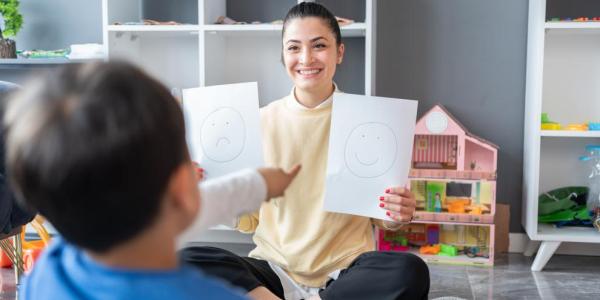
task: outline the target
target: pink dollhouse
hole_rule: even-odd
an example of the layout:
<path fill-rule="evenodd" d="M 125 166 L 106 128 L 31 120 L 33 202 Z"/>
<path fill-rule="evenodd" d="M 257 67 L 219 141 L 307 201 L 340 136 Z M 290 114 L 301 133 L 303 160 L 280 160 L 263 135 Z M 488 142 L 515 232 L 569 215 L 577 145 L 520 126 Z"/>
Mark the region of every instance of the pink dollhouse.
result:
<path fill-rule="evenodd" d="M 379 249 L 383 251 L 409 251 L 414 252 L 430 262 L 436 262 L 460 264 L 493 265 L 494 224 L 498 146 L 471 133 L 451 114 L 441 105 L 436 105 L 419 119 L 416 125 L 411 170 L 409 175 L 411 187 L 417 201 L 417 210 L 413 223 L 397 232 L 389 232 L 381 231 L 379 235 Z"/>
<path fill-rule="evenodd" d="M 494 180 L 496 176 L 498 146 L 471 133 L 441 105 L 437 104 L 422 117 L 416 123 L 411 174 L 412 177 L 455 178 L 476 179 L 487 179 Z"/>

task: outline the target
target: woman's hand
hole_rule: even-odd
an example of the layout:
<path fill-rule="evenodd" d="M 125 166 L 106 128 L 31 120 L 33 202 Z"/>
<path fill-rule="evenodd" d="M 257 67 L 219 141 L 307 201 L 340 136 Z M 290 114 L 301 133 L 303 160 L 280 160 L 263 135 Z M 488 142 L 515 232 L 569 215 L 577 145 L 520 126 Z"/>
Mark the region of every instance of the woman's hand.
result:
<path fill-rule="evenodd" d="M 380 202 L 379 206 L 387 211 L 386 214 L 397 223 L 410 223 L 412 220 L 415 212 L 416 204 L 416 200 L 413 193 L 408 189 L 401 187 L 393 187 L 386 189 L 384 196 L 380 196 Z"/>
<path fill-rule="evenodd" d="M 197 181 L 199 182 L 203 180 L 205 176 L 204 175 L 204 169 L 200 167 L 200 166 L 197 162 L 193 161 L 192 160 L 192 164 L 193 164 L 196 177 Z"/>

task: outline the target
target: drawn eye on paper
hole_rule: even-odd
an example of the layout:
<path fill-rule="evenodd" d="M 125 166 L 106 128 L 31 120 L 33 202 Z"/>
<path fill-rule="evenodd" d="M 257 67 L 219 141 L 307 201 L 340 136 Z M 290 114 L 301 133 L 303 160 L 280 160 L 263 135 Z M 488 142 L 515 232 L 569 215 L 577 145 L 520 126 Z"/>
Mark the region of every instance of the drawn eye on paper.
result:
<path fill-rule="evenodd" d="M 373 178 L 378 177 L 388 172 L 395 162 L 398 149 L 398 142 L 394 132 L 387 124 L 376 122 L 369 122 L 357 125 L 348 136 L 345 145 L 345 155 L 344 153 L 345 164 L 352 174 L 361 178 Z"/>
<path fill-rule="evenodd" d="M 209 114 L 202 123 L 200 140 L 204 155 L 209 159 L 221 163 L 231 161 L 237 158 L 242 152 L 246 143 L 246 126 L 242 114 L 233 108 L 229 107 L 220 107 Z"/>

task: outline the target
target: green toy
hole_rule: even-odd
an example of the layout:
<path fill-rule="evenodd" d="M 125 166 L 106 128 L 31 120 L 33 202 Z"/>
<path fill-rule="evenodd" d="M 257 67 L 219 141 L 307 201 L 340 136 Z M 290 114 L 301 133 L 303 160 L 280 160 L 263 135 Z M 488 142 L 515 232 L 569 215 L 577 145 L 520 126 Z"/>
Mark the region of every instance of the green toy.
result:
<path fill-rule="evenodd" d="M 546 223 L 567 222 L 576 220 L 583 221 L 587 221 L 591 220 L 589 212 L 585 206 L 577 206 L 577 207 L 569 209 L 556 212 L 546 215 L 538 216 L 538 221 L 541 223 Z"/>
<path fill-rule="evenodd" d="M 541 194 L 538 199 L 539 204 L 538 213 L 539 216 L 551 214 L 563 210 L 571 209 L 579 204 L 575 200 L 579 198 L 581 199 L 585 199 L 588 192 L 588 188 L 583 186 L 573 186 L 571 187 L 566 187 L 560 188 Z"/>
<path fill-rule="evenodd" d="M 440 251 L 438 254 L 438 255 L 447 256 L 457 256 L 458 251 L 456 246 L 449 245 L 445 244 L 440 244 Z"/>

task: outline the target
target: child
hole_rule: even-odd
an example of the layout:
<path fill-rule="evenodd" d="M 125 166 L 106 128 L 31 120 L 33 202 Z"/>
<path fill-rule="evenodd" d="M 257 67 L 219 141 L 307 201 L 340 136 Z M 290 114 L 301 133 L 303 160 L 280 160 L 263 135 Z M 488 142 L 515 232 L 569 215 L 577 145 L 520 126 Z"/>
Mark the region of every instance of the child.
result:
<path fill-rule="evenodd" d="M 164 86 L 129 64 L 116 62 L 69 66 L 39 82 L 29 85 L 8 105 L 5 117 L 8 174 L 17 197 L 46 217 L 63 236 L 48 248 L 20 290 L 20 299 L 241 299 L 244 295 L 224 284 L 207 278 L 195 268 L 180 264 L 176 252 L 176 237 L 193 223 L 199 211 L 218 201 L 218 191 L 227 190 L 228 194 L 220 197 L 245 203 L 224 213 L 235 214 L 257 209 L 264 199 L 281 195 L 298 171 L 298 167 L 288 174 L 278 169 L 248 170 L 213 183 L 207 182 L 202 196 L 209 195 L 201 205 L 197 181 L 186 145 L 182 111 Z M 235 184 L 235 188 L 227 187 L 228 182 Z"/>

